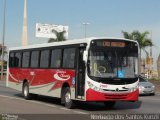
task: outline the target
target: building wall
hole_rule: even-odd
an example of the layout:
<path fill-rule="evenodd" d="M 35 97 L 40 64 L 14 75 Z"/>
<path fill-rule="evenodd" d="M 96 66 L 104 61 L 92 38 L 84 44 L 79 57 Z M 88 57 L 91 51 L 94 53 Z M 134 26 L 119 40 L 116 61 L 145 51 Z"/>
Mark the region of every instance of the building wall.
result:
<path fill-rule="evenodd" d="M 157 62 L 157 65 L 158 77 L 160 77 L 160 54 L 159 54 Z"/>

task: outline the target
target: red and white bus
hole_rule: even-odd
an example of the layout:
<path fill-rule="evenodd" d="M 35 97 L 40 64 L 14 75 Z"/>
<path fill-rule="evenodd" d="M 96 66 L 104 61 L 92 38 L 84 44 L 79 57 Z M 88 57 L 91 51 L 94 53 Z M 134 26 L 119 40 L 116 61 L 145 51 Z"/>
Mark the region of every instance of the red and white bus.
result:
<path fill-rule="evenodd" d="M 24 47 L 18 47 L 9 49 L 8 75 L 7 76 L 7 86 L 13 88 L 17 90 L 22 91 L 25 99 L 29 99 L 35 94 L 60 98 L 62 103 L 68 108 L 73 108 L 75 101 L 98 102 L 102 102 L 109 107 L 113 107 L 116 101 L 137 101 L 139 96 L 138 85 L 139 61 L 138 56 L 139 46 L 137 42 L 132 40 L 116 38 L 85 38 L 87 39 L 73 40 L 69 40 L 62 42 L 46 43 L 44 44 L 32 45 Z"/>

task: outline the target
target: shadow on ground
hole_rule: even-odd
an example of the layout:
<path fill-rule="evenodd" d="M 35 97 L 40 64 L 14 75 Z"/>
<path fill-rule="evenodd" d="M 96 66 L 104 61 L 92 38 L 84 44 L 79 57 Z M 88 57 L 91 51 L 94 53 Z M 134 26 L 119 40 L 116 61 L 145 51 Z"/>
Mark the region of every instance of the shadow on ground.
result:
<path fill-rule="evenodd" d="M 89 102 L 90 103 L 86 102 L 76 102 L 76 109 L 84 110 L 89 111 L 104 111 L 108 110 L 112 111 L 119 110 L 137 109 L 141 107 L 142 101 L 132 102 L 124 102 L 118 101 L 120 102 L 117 102 L 115 106 L 112 108 L 106 108 L 106 107 L 103 103 Z M 60 99 L 51 97 L 42 96 L 38 95 L 39 96 L 33 96 L 35 97 L 31 100 L 33 100 L 37 101 L 51 104 L 59 106 L 62 106 L 61 103 Z M 22 98 L 24 97 L 20 94 L 15 94 L 16 97 Z"/>

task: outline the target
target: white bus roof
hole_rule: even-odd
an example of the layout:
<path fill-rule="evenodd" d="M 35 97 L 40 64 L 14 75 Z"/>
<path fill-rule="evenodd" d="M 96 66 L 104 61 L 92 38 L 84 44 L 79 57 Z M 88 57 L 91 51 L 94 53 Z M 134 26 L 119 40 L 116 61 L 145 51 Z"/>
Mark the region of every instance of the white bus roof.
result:
<path fill-rule="evenodd" d="M 90 38 L 76 39 L 63 41 L 59 42 L 48 43 L 36 44 L 25 46 L 17 47 L 13 47 L 9 48 L 9 52 L 11 50 L 15 50 L 28 49 L 45 47 L 60 46 L 65 45 L 69 45 L 73 44 L 71 45 L 85 43 L 89 44 L 91 40 L 105 39 L 109 39 L 113 40 L 111 39 L 115 40 L 113 39 L 119 40 L 123 40 L 127 41 L 136 42 L 138 45 L 138 42 L 134 40 L 131 40 L 123 38 L 119 38 L 105 37 L 92 37 Z"/>

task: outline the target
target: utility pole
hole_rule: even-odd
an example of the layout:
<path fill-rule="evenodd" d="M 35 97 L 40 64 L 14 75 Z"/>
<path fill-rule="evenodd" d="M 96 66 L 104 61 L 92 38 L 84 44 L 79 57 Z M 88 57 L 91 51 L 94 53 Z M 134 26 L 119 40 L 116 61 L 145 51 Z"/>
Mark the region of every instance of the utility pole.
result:
<path fill-rule="evenodd" d="M 3 29 L 2 42 L 2 46 L 1 50 L 2 48 L 1 62 L 1 81 L 3 78 L 4 64 L 4 52 L 5 46 L 4 48 L 5 36 L 5 29 L 6 15 L 6 0 L 4 0 L 4 5 L 3 18 Z"/>
<path fill-rule="evenodd" d="M 23 20 L 23 24 L 22 37 L 22 46 L 27 46 L 28 43 L 27 38 L 27 4 L 26 0 L 24 0 L 24 9 Z"/>
<path fill-rule="evenodd" d="M 90 25 L 90 23 L 82 23 L 84 26 L 84 36 L 86 40 L 87 34 L 87 25 Z"/>

